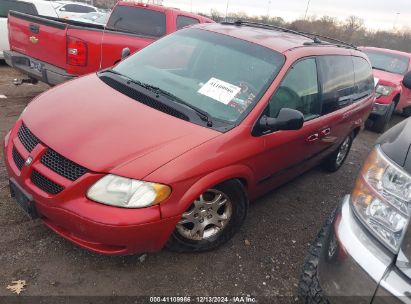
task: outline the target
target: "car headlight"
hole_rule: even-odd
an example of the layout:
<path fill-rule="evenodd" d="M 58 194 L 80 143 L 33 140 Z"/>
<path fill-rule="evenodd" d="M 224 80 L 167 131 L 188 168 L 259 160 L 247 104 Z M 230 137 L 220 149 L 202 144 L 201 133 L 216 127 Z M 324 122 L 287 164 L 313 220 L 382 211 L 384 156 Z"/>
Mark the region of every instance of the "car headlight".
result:
<path fill-rule="evenodd" d="M 410 217 L 410 211 L 409 207 L 411 200 L 411 176 L 386 157 L 378 145 L 371 153 L 367 159 L 357 179 L 355 187 L 352 194 L 351 201 L 355 212 L 360 219 L 374 236 L 375 236 L 393 252 L 397 253 L 401 245 L 402 240 L 406 231 Z"/>
<path fill-rule="evenodd" d="M 92 200 L 101 203 L 118 207 L 129 208 L 142 208 L 158 204 L 168 198 L 171 192 L 171 188 L 165 185 L 126 178 L 110 174 L 105 176 L 95 183 L 87 192 L 87 197 Z"/>
<path fill-rule="evenodd" d="M 383 85 L 377 85 L 376 90 L 377 95 L 378 97 L 382 95 L 383 96 L 388 96 L 392 93 L 393 89 L 392 87 Z"/>

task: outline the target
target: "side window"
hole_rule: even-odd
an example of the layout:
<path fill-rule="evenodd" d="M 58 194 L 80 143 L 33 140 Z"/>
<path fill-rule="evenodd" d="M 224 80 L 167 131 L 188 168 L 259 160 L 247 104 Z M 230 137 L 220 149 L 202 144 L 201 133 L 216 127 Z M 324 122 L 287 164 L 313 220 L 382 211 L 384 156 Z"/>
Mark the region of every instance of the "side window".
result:
<path fill-rule="evenodd" d="M 271 98 L 268 109 L 268 115 L 274 118 L 278 116 L 279 111 L 283 108 L 289 108 L 298 110 L 304 114 L 305 120 L 310 120 L 320 115 L 320 107 L 319 90 L 317 72 L 317 67 L 315 58 L 309 58 L 297 62 L 288 72 L 277 90 Z"/>
<path fill-rule="evenodd" d="M 32 15 L 37 15 L 38 13 L 35 7 L 32 3 L 29 3 L 21 1 L 0 0 L 0 17 L 7 18 L 10 10 L 16 11 Z"/>
<path fill-rule="evenodd" d="M 364 58 L 358 57 L 352 57 L 354 65 L 355 80 L 356 90 L 355 94 L 354 101 L 357 101 L 373 93 L 374 87 L 374 79 L 372 69 L 370 65 Z"/>
<path fill-rule="evenodd" d="M 354 79 L 354 73 L 352 57 L 350 56 L 319 56 L 319 64 L 321 72 L 321 79 L 323 87 L 322 106 L 322 116 L 330 113 L 349 105 L 353 102 L 355 90 Z"/>
<path fill-rule="evenodd" d="M 79 13 L 85 13 L 94 12 L 95 10 L 91 7 L 84 6 L 80 5 L 73 4 L 69 4 L 64 6 L 64 10 L 68 12 Z"/>
<path fill-rule="evenodd" d="M 185 16 L 183 16 L 179 15 L 177 18 L 177 28 L 178 30 L 190 25 L 197 24 L 201 22 L 198 19 Z"/>

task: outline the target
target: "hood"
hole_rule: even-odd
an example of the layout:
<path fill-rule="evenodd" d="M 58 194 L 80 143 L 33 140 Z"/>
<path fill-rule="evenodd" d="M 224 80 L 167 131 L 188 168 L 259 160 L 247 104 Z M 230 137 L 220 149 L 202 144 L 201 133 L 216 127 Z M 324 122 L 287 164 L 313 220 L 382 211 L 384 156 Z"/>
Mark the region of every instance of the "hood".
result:
<path fill-rule="evenodd" d="M 379 83 L 385 85 L 389 85 L 394 87 L 400 85 L 404 77 L 403 75 L 387 72 L 376 69 L 373 69 L 373 73 L 374 77 L 379 79 Z"/>
<path fill-rule="evenodd" d="M 196 125 L 161 112 L 145 105 L 118 92 L 101 81 L 97 75 L 93 74 L 64 84 L 50 90 L 40 96 L 28 106 L 26 111 L 22 114 L 22 119 L 29 129 L 46 145 L 67 158 L 95 172 L 108 172 L 135 178 L 142 178 L 166 163 L 195 147 L 221 134 L 217 131 Z M 131 162 L 138 167 L 138 172 L 127 172 L 126 165 Z"/>

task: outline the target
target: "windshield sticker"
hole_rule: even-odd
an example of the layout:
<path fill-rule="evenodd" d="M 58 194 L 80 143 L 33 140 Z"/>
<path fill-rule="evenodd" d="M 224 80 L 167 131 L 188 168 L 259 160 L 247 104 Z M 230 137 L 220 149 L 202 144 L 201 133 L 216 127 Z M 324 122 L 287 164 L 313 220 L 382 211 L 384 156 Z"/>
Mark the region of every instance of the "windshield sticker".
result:
<path fill-rule="evenodd" d="M 204 95 L 220 102 L 226 105 L 228 105 L 233 99 L 241 90 L 241 88 L 237 86 L 231 84 L 215 78 L 212 78 L 198 90 L 198 93 Z"/>

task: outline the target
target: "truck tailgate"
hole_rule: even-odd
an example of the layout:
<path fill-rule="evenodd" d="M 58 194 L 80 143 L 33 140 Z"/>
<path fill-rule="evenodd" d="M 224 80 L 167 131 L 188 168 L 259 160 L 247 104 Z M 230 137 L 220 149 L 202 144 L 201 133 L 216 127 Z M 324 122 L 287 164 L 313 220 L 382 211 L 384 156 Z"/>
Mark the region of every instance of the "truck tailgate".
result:
<path fill-rule="evenodd" d="M 28 56 L 32 58 L 37 59 L 58 67 L 65 68 L 66 64 L 66 38 L 67 24 L 46 17 L 30 15 L 13 11 L 9 12 L 9 35 L 10 49 Z"/>

